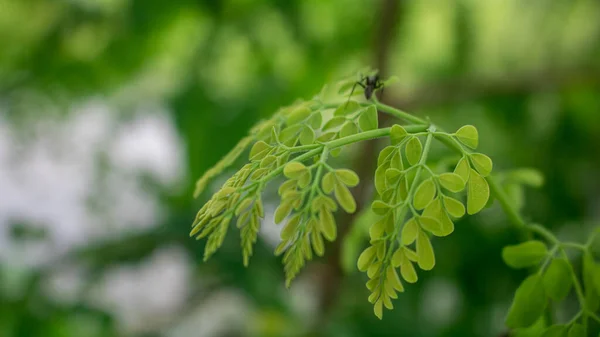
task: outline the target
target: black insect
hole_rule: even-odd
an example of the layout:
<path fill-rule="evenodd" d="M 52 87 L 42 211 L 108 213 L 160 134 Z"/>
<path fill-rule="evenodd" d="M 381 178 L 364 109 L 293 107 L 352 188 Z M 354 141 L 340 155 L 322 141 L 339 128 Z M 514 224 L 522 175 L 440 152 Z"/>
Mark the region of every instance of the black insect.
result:
<path fill-rule="evenodd" d="M 354 91 L 357 85 L 361 86 L 364 90 L 364 95 L 367 100 L 371 99 L 375 91 L 383 88 L 384 83 L 379 79 L 379 74 L 375 74 L 370 76 L 363 76 L 359 81 L 355 82 L 350 93 L 348 100 L 352 97 Z"/>

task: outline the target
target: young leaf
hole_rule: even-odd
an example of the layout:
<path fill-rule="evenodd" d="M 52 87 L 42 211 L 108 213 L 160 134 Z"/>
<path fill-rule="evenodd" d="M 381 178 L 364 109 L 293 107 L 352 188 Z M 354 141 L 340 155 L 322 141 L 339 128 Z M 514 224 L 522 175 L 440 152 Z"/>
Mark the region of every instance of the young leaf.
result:
<path fill-rule="evenodd" d="M 400 267 L 401 274 L 404 280 L 405 280 L 409 283 L 415 283 L 418 281 L 418 277 L 416 271 L 412 262 L 405 258 Z"/>
<path fill-rule="evenodd" d="M 435 196 L 436 192 L 436 187 L 433 179 L 429 178 L 421 183 L 417 189 L 415 193 L 413 202 L 414 206 L 417 210 L 422 210 L 432 201 Z"/>
<path fill-rule="evenodd" d="M 410 139 L 406 145 L 406 155 L 408 162 L 412 165 L 416 165 L 419 161 L 421 157 L 422 150 L 422 146 L 421 141 L 416 137 L 414 137 Z"/>
<path fill-rule="evenodd" d="M 454 171 L 454 173 L 458 175 L 466 182 L 467 182 L 469 178 L 470 168 L 468 161 L 465 157 L 464 157 L 459 160 L 459 161 Z"/>
<path fill-rule="evenodd" d="M 322 125 L 322 113 L 319 111 L 315 112 L 310 118 L 308 123 L 312 129 L 320 129 Z"/>
<path fill-rule="evenodd" d="M 503 248 L 502 257 L 506 264 L 511 267 L 516 269 L 534 266 L 540 263 L 542 260 L 548 253 L 547 247 L 542 241 L 532 240 L 517 245 L 507 246 Z"/>
<path fill-rule="evenodd" d="M 350 136 L 355 134 L 359 132 L 358 128 L 354 122 L 347 122 L 342 128 L 340 131 L 340 136 L 341 138 Z"/>
<path fill-rule="evenodd" d="M 417 237 L 416 243 L 416 247 L 418 258 L 418 264 L 421 269 L 426 270 L 431 270 L 435 265 L 435 257 L 432 245 L 426 233 L 419 230 Z"/>
<path fill-rule="evenodd" d="M 489 186 L 486 180 L 481 176 L 474 170 L 470 169 L 468 184 L 467 209 L 467 213 L 471 215 L 479 212 L 486 204 L 489 198 L 490 193 Z"/>
<path fill-rule="evenodd" d="M 330 212 L 322 209 L 319 213 L 319 223 L 321 231 L 324 237 L 329 241 L 334 241 L 337 235 L 337 229 L 334 217 Z"/>
<path fill-rule="evenodd" d="M 270 151 L 272 147 L 263 141 L 257 141 L 253 146 L 250 152 L 249 159 L 252 161 L 262 160 Z"/>
<path fill-rule="evenodd" d="M 300 223 L 301 218 L 300 215 L 294 215 L 288 222 L 284 227 L 280 234 L 282 240 L 286 240 L 290 239 L 298 227 Z"/>
<path fill-rule="evenodd" d="M 325 131 L 336 128 L 342 125 L 346 122 L 346 118 L 345 117 L 337 116 L 339 117 L 334 117 L 327 122 L 323 127 L 322 130 Z"/>
<path fill-rule="evenodd" d="M 471 125 L 467 125 L 460 128 L 455 134 L 459 141 L 465 145 L 473 149 L 476 149 L 478 145 L 478 132 L 476 128 Z"/>
<path fill-rule="evenodd" d="M 456 218 L 458 218 L 462 217 L 465 213 L 465 208 L 463 204 L 458 200 L 453 198 L 444 196 L 443 198 L 444 206 L 448 213 L 452 216 Z"/>
<path fill-rule="evenodd" d="M 409 245 L 413 243 L 416 239 L 419 231 L 418 225 L 415 219 L 411 218 L 408 222 L 405 223 L 402 229 L 401 236 L 401 240 L 403 245 Z"/>
<path fill-rule="evenodd" d="M 300 134 L 299 140 L 302 145 L 309 145 L 314 143 L 315 137 L 315 133 L 312 128 L 306 126 Z"/>
<path fill-rule="evenodd" d="M 293 125 L 298 123 L 304 120 L 310 116 L 311 110 L 307 107 L 303 106 L 303 107 L 298 108 L 288 115 L 287 120 L 287 125 Z"/>
<path fill-rule="evenodd" d="M 336 181 L 334 173 L 330 172 L 328 172 L 323 176 L 322 181 L 322 188 L 325 193 L 330 194 L 334 189 Z"/>
<path fill-rule="evenodd" d="M 353 100 L 350 100 L 337 108 L 334 113 L 334 116 L 346 116 L 360 109 L 360 107 L 359 103 Z"/>
<path fill-rule="evenodd" d="M 396 125 L 392 126 L 390 134 L 391 144 L 395 145 L 399 144 L 408 134 L 406 130 L 401 126 L 396 124 Z"/>
<path fill-rule="evenodd" d="M 419 222 L 422 228 L 432 233 L 436 233 L 440 231 L 441 227 L 441 224 L 436 218 L 424 216 L 422 216 L 418 218 L 418 222 Z"/>
<path fill-rule="evenodd" d="M 370 105 L 366 110 L 362 112 L 359 118 L 359 125 L 362 131 L 365 131 L 374 130 L 378 128 L 378 117 L 377 110 L 374 105 Z"/>
<path fill-rule="evenodd" d="M 490 174 L 492 170 L 493 166 L 492 160 L 487 156 L 483 154 L 479 153 L 473 153 L 470 157 L 473 164 L 477 171 L 484 177 Z"/>
<path fill-rule="evenodd" d="M 342 208 L 348 213 L 354 213 L 356 210 L 356 203 L 352 195 L 346 186 L 345 186 L 340 183 L 335 184 L 334 192 L 335 196 L 339 203 Z"/>
<path fill-rule="evenodd" d="M 552 299 L 556 301 L 561 301 L 567 296 L 571 289 L 573 283 L 569 263 L 566 259 L 559 258 L 552 261 L 546 270 L 543 276 L 543 284 L 546 294 Z"/>
<path fill-rule="evenodd" d="M 359 179 L 358 175 L 353 171 L 348 169 L 337 169 L 339 170 L 335 170 L 335 174 L 340 181 L 344 184 L 349 187 L 354 187 L 358 185 L 360 180 Z"/>
<path fill-rule="evenodd" d="M 378 215 L 385 215 L 389 210 L 391 206 L 381 201 L 378 200 L 373 202 L 371 208 L 374 213 Z"/>
<path fill-rule="evenodd" d="M 455 173 L 442 173 L 439 177 L 440 184 L 446 189 L 452 192 L 456 193 L 462 191 L 465 187 L 466 181 L 459 175 Z"/>
<path fill-rule="evenodd" d="M 298 178 L 302 175 L 307 172 L 308 169 L 307 169 L 305 165 L 299 162 L 289 162 L 284 168 L 284 174 L 287 178 L 292 179 Z"/>
<path fill-rule="evenodd" d="M 358 260 L 357 264 L 359 271 L 363 272 L 367 271 L 367 270 L 373 261 L 375 256 L 376 250 L 374 246 L 370 246 L 364 250 L 359 257 Z"/>
<path fill-rule="evenodd" d="M 527 327 L 535 323 L 542 314 L 546 306 L 546 302 L 547 302 L 544 289 L 541 285 L 541 280 L 539 275 L 535 274 L 526 278 L 516 291 L 514 298 L 506 319 L 506 325 L 510 328 L 522 328 Z"/>
<path fill-rule="evenodd" d="M 285 202 L 281 204 L 280 204 L 276 210 L 275 212 L 274 219 L 275 223 L 278 224 L 280 223 L 291 213 L 293 206 L 291 202 Z"/>

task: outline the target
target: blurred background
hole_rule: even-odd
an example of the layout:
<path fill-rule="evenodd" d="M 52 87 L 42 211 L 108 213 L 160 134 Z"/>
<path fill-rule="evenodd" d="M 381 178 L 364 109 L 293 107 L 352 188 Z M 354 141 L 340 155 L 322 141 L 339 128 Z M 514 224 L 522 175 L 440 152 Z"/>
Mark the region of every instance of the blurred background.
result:
<path fill-rule="evenodd" d="M 383 76 L 397 75 L 401 80 L 385 90 L 383 101 L 432 120 L 450 131 L 469 123 L 480 129 L 480 150 L 494 158 L 496 172 L 528 166 L 542 171 L 547 181 L 539 190 L 507 186 L 515 200 L 524 200 L 525 216 L 553 229 L 561 238 L 582 241 L 600 218 L 600 2 L 596 0 L 556 1 L 530 0 L 455 1 L 263 0 L 0 0 L 0 337 L 213 336 L 499 336 L 507 332 L 503 322 L 514 291 L 525 274 L 509 270 L 500 260 L 501 247 L 518 240 L 498 205 L 458 222 L 452 237 L 434 242 L 439 263 L 432 272 L 420 272 L 420 279 L 394 302 L 396 308 L 377 321 L 367 300 L 366 276 L 356 270 L 354 260 L 368 239 L 360 218 L 343 217 L 345 238 L 328 248 L 326 258 L 311 262 L 289 290 L 284 288 L 282 264 L 272 253 L 280 230 L 267 215 L 250 267 L 243 268 L 237 230 L 232 228 L 222 249 L 207 264 L 202 262 L 203 243 L 188 238 L 191 221 L 210 193 L 193 200 L 194 181 L 232 147 L 254 123 L 299 97 L 310 98 L 327 82 L 366 66 L 380 69 Z M 362 173 L 369 171 L 355 165 L 374 161 L 372 151 L 348 151 L 340 158 Z M 577 304 L 572 298 L 555 312 L 559 320 L 567 318 Z M 266 195 L 268 213 L 274 212 L 276 195 Z M 212 191 L 224 181 L 216 179 Z"/>

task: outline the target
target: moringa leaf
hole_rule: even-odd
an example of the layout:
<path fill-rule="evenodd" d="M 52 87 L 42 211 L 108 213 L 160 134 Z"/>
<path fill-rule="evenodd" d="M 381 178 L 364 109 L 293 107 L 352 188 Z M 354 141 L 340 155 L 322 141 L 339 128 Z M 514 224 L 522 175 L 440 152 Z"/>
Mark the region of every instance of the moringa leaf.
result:
<path fill-rule="evenodd" d="M 418 137 L 413 137 L 407 142 L 406 147 L 406 155 L 408 162 L 412 165 L 416 165 L 419 161 L 421 157 L 422 150 L 422 146 L 421 142 Z"/>
<path fill-rule="evenodd" d="M 502 257 L 505 263 L 509 266 L 516 269 L 524 268 L 534 266 L 540 263 L 548 253 L 547 246 L 543 242 L 536 240 L 532 240 L 520 244 L 504 247 L 502 253 Z"/>
<path fill-rule="evenodd" d="M 541 284 L 541 279 L 539 275 L 535 274 L 525 279 L 516 291 L 514 298 L 506 319 L 506 325 L 510 328 L 522 328 L 527 327 L 535 323 L 544 311 L 547 302 L 543 286 Z"/>
<path fill-rule="evenodd" d="M 461 191 L 465 188 L 466 182 L 461 176 L 455 173 L 444 173 L 439 175 L 439 181 L 442 186 L 446 189 L 452 192 L 456 193 Z"/>
<path fill-rule="evenodd" d="M 390 133 L 390 136 L 391 142 L 394 146 L 395 145 L 399 144 L 408 134 L 406 130 L 401 126 L 396 124 L 392 126 Z"/>
<path fill-rule="evenodd" d="M 565 259 L 560 258 L 556 259 L 553 259 L 544 274 L 542 279 L 546 294 L 552 299 L 556 301 L 562 301 L 570 292 L 573 282 L 569 262 Z"/>
<path fill-rule="evenodd" d="M 362 112 L 359 118 L 359 125 L 362 131 L 374 130 L 378 128 L 378 117 L 377 110 L 373 104 L 366 109 Z"/>
<path fill-rule="evenodd" d="M 450 197 L 443 196 L 443 200 L 444 206 L 447 212 L 452 216 L 456 218 L 459 218 L 465 215 L 465 208 L 463 204 L 458 200 Z"/>
<path fill-rule="evenodd" d="M 455 134 L 459 141 L 465 145 L 473 149 L 476 149 L 478 145 L 478 131 L 473 125 L 467 125 L 460 128 Z"/>
<path fill-rule="evenodd" d="M 337 169 L 339 170 L 335 170 L 335 174 L 340 181 L 344 184 L 349 187 L 354 187 L 358 185 L 360 181 L 360 180 L 358 176 L 354 171 L 347 169 Z"/>
<path fill-rule="evenodd" d="M 476 170 L 484 177 L 488 176 L 491 173 L 493 166 L 492 160 L 487 156 L 483 154 L 479 153 L 474 153 L 470 155 L 471 161 Z"/>
<path fill-rule="evenodd" d="M 435 196 L 436 192 L 436 187 L 434 182 L 432 178 L 429 178 L 421 183 L 418 187 L 415 193 L 413 201 L 414 207 L 418 210 L 422 210 L 432 201 Z"/>
<path fill-rule="evenodd" d="M 467 209 L 467 213 L 471 215 L 479 212 L 486 205 L 490 195 L 489 185 L 488 185 L 487 181 L 474 170 L 470 169 L 468 184 Z"/>

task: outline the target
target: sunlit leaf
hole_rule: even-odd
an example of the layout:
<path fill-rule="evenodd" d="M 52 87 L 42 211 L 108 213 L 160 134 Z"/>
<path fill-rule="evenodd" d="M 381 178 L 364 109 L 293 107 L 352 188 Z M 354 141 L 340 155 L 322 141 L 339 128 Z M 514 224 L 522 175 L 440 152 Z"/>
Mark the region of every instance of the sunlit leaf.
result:
<path fill-rule="evenodd" d="M 349 187 L 354 187 L 358 185 L 360 180 L 359 179 L 358 175 L 353 171 L 348 169 L 340 169 L 335 171 L 335 174 L 340 181 L 344 184 Z"/>
<path fill-rule="evenodd" d="M 407 142 L 406 147 L 406 155 L 408 162 L 412 165 L 416 165 L 419 161 L 421 157 L 422 150 L 422 146 L 421 142 L 417 137 L 413 137 Z"/>
<path fill-rule="evenodd" d="M 366 131 L 373 130 L 378 128 L 378 117 L 377 110 L 374 105 L 370 105 L 366 110 L 362 112 L 359 118 L 359 125 L 362 131 Z"/>
<path fill-rule="evenodd" d="M 453 198 L 444 196 L 443 199 L 444 206 L 450 215 L 456 218 L 458 218 L 462 217 L 465 213 L 465 208 L 463 204 L 458 200 Z"/>
<path fill-rule="evenodd" d="M 491 159 L 487 156 L 483 154 L 479 153 L 474 153 L 470 155 L 471 160 L 476 170 L 484 177 L 490 174 L 493 168 L 493 164 Z"/>
<path fill-rule="evenodd" d="M 299 162 L 289 162 L 284 168 L 284 175 L 288 178 L 293 179 L 298 178 L 302 175 L 307 172 L 308 169 L 307 169 L 305 165 Z"/>
<path fill-rule="evenodd" d="M 390 136 L 391 142 L 394 146 L 395 145 L 399 144 L 408 134 L 406 130 L 401 126 L 396 124 L 392 126 L 390 133 Z"/>
<path fill-rule="evenodd" d="M 421 183 L 418 187 L 415 193 L 413 201 L 414 207 L 418 210 L 422 210 L 432 201 L 435 196 L 436 192 L 436 187 L 434 182 L 432 178 L 429 178 Z"/>
<path fill-rule="evenodd" d="M 465 145 L 473 149 L 476 149 L 478 145 L 478 132 L 476 128 L 471 125 L 467 125 L 460 128 L 455 134 L 459 141 Z"/>
<path fill-rule="evenodd" d="M 489 185 L 486 180 L 475 171 L 476 170 L 471 169 L 470 171 L 468 183 L 467 208 L 467 213 L 471 215 L 479 212 L 486 204 L 490 195 Z"/>
<path fill-rule="evenodd" d="M 419 231 L 417 236 L 416 243 L 416 251 L 418 258 L 418 264 L 421 269 L 426 270 L 431 270 L 435 265 L 435 257 L 432 245 L 426 233 L 422 231 Z"/>
<path fill-rule="evenodd" d="M 452 192 L 456 193 L 461 191 L 465 188 L 466 182 L 461 176 L 455 173 L 444 173 L 439 176 L 439 181 L 442 186 L 446 189 Z"/>

